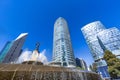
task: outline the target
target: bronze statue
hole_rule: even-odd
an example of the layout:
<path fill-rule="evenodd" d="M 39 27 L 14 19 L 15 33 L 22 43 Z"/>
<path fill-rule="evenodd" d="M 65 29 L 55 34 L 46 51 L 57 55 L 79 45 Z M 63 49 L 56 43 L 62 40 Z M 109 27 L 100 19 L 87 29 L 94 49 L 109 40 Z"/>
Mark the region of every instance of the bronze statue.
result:
<path fill-rule="evenodd" d="M 36 44 L 36 49 L 39 53 L 39 48 L 40 44 L 38 41 Z"/>

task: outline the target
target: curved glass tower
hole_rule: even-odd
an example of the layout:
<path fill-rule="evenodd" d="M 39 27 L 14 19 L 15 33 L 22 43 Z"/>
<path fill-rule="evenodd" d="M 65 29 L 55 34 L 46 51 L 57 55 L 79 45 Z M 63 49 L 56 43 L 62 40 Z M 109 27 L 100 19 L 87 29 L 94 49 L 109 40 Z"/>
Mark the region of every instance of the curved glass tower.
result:
<path fill-rule="evenodd" d="M 60 63 L 57 65 L 64 66 L 70 67 L 75 66 L 75 60 L 72 47 L 70 36 L 70 33 L 69 32 L 67 23 L 65 19 L 61 17 L 59 17 L 56 21 L 54 25 L 54 33 L 53 48 L 53 62 L 58 63 Z"/>
<path fill-rule="evenodd" d="M 111 28 L 101 31 L 98 35 L 99 39 L 101 40 L 103 44 L 106 48 L 107 49 L 109 50 L 119 58 L 120 58 L 120 30 L 115 27 L 112 28 Z"/>
<path fill-rule="evenodd" d="M 106 30 L 106 29 L 103 24 L 99 21 L 95 21 L 95 22 L 90 23 L 86 25 L 82 28 L 81 29 L 81 30 L 83 34 L 90 49 L 90 50 L 95 62 L 96 65 L 97 63 L 97 69 L 100 74 L 104 77 L 109 77 L 109 75 L 107 69 L 107 65 L 105 61 L 104 59 L 103 61 L 104 51 L 105 47 L 102 42 L 98 36 L 99 33 L 105 30 Z"/>
<path fill-rule="evenodd" d="M 90 49 L 90 50 L 95 62 L 96 62 L 98 66 L 102 66 L 106 65 L 105 61 L 102 60 L 104 52 L 100 45 L 97 37 L 99 32 L 103 31 L 104 29 L 105 31 L 105 28 L 103 24 L 99 21 L 95 21 L 95 22 L 90 23 L 84 26 L 81 30 L 83 34 Z"/>

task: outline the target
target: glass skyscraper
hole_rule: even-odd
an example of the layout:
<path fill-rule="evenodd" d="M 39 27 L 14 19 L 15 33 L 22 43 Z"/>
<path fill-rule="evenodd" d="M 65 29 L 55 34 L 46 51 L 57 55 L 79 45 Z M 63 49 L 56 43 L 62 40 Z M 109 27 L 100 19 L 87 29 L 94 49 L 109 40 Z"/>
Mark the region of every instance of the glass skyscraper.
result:
<path fill-rule="evenodd" d="M 104 29 L 105 31 L 105 28 L 103 24 L 99 21 L 94 21 L 96 22 L 93 22 L 84 26 L 81 30 L 83 34 L 90 49 L 90 50 L 95 62 L 99 65 L 102 66 L 106 65 L 105 61 L 102 60 L 104 51 L 103 50 L 100 45 L 97 37 L 99 32 L 103 31 Z"/>
<path fill-rule="evenodd" d="M 10 42 L 7 42 L 3 49 L 2 49 L 0 57 L 0 62 L 3 63 L 7 63 L 14 62 L 16 59 L 17 61 L 17 59 L 21 53 L 22 51 L 22 49 L 21 49 L 23 45 L 27 35 L 29 34 L 27 33 L 23 33 L 21 34 L 14 40 Z"/>
<path fill-rule="evenodd" d="M 56 21 L 54 25 L 54 32 L 53 47 L 53 61 L 52 62 L 60 66 L 72 67 L 76 65 L 75 63 L 75 59 L 74 56 L 71 42 L 70 35 L 68 28 L 68 25 L 65 19 L 61 17 L 59 17 Z"/>
<path fill-rule="evenodd" d="M 104 59 L 103 61 L 104 51 L 104 50 L 102 46 L 101 45 L 102 42 L 100 43 L 101 40 L 99 39 L 98 34 L 102 31 L 106 30 L 106 29 L 103 24 L 99 21 L 95 21 L 95 22 L 90 23 L 86 25 L 82 28 L 81 29 L 82 32 L 85 38 L 90 50 L 94 60 L 97 65 L 98 69 L 98 71 L 101 75 L 102 74 L 103 77 L 109 77 L 109 75 L 107 71 L 107 67 L 106 69 L 107 65 L 105 61 Z"/>
<path fill-rule="evenodd" d="M 101 41 L 107 50 L 109 50 L 119 58 L 120 58 L 120 30 L 119 30 L 115 27 L 107 29 L 106 29 L 102 31 L 99 33 L 98 32 L 98 36 Z"/>
<path fill-rule="evenodd" d="M 2 62 L 7 54 L 7 53 L 10 49 L 13 43 L 9 41 L 5 44 L 5 45 L 1 52 L 0 53 L 0 64 Z"/>

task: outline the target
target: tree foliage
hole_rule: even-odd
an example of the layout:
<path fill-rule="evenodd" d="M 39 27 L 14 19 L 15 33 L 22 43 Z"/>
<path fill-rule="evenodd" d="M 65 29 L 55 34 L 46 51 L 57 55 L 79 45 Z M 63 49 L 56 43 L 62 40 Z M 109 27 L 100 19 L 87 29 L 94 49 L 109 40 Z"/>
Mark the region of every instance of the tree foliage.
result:
<path fill-rule="evenodd" d="M 111 77 L 116 78 L 119 76 L 120 76 L 120 59 L 116 58 L 117 57 L 113 54 L 111 54 L 113 53 L 108 50 L 106 50 L 103 58 L 104 58 L 107 63 L 108 67 L 108 71 Z"/>

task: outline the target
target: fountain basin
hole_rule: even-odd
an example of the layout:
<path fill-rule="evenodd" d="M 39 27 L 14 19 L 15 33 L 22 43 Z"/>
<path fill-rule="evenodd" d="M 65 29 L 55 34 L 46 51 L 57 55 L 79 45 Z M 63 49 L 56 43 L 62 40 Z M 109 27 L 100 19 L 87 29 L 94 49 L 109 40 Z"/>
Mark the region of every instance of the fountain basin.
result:
<path fill-rule="evenodd" d="M 39 65 L 23 64 L 0 64 L 0 80 L 101 80 L 100 76 L 97 73 L 85 71 L 81 71 L 77 69 L 73 68 L 57 67 L 50 66 L 44 65 Z"/>

